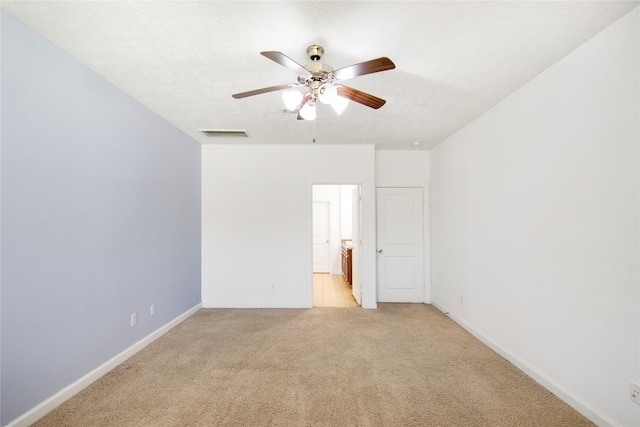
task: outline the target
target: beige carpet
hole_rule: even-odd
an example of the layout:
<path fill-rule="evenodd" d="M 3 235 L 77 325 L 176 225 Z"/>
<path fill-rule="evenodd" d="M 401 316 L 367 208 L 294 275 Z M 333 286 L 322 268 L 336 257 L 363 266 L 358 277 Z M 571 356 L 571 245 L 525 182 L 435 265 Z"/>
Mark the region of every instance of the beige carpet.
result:
<path fill-rule="evenodd" d="M 381 304 L 379 310 L 363 310 L 358 308 L 270 309 L 203 309 L 38 422 L 37 426 L 542 426 L 592 426 L 590 422 L 432 307 L 419 304 Z"/>

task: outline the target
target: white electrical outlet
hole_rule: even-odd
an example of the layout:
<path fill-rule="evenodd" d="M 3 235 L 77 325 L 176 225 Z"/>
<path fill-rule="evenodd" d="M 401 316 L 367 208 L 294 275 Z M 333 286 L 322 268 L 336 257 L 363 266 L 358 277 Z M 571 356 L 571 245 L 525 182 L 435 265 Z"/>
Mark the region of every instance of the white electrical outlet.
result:
<path fill-rule="evenodd" d="M 464 297 L 460 296 L 460 305 L 463 306 L 464 304 L 463 298 Z"/>
<path fill-rule="evenodd" d="M 132 327 L 136 326 L 137 322 L 137 314 L 135 313 L 134 312 L 131 316 L 131 327 Z"/>
<path fill-rule="evenodd" d="M 631 382 L 630 387 L 630 397 L 633 402 L 640 405 L 640 385 L 635 383 Z"/>
<path fill-rule="evenodd" d="M 154 304 L 150 306 L 150 315 L 153 316 L 155 315 L 155 304 Z"/>

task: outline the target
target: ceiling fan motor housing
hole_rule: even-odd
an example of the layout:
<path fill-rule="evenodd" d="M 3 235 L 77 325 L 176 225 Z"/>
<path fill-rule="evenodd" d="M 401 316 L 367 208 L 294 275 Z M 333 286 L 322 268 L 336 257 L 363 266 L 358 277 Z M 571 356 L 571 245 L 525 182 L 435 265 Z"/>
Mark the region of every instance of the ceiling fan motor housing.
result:
<path fill-rule="evenodd" d="M 299 82 L 307 85 L 311 82 L 323 82 L 330 79 L 329 73 L 333 71 L 332 67 L 326 64 L 321 63 L 320 60 L 324 52 L 324 48 L 319 45 L 312 45 L 307 48 L 308 54 L 313 63 L 304 65 L 304 68 L 313 73 L 310 79 L 303 77 L 304 83 L 300 81 L 300 75 L 299 78 Z M 313 89 L 313 85 L 310 85 Z"/>
<path fill-rule="evenodd" d="M 327 74 L 333 71 L 333 68 L 329 65 L 318 62 L 313 62 L 315 63 L 304 65 L 304 68 L 311 72 L 313 75 L 313 77 L 322 77 Z"/>

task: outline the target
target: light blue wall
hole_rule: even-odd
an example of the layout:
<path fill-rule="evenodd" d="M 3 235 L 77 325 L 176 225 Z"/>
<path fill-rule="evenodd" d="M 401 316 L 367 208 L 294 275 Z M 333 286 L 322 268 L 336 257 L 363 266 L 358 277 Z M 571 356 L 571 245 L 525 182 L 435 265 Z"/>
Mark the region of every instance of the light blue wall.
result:
<path fill-rule="evenodd" d="M 200 145 L 6 13 L 2 11 L 1 138 L 1 371 L 2 425 L 8 423 L 200 302 Z M 138 325 L 133 328 L 129 325 L 131 312 L 138 312 Z M 149 316 L 149 305 L 156 304 L 157 316 Z"/>

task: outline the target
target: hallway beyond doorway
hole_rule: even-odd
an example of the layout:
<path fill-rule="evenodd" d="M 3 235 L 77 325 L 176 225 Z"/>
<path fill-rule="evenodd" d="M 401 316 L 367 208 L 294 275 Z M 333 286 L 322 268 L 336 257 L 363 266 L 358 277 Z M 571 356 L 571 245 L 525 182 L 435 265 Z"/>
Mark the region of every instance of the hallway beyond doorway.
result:
<path fill-rule="evenodd" d="M 313 307 L 357 307 L 358 305 L 351 293 L 351 288 L 346 282 L 342 275 L 337 275 L 318 273 L 313 273 Z"/>

